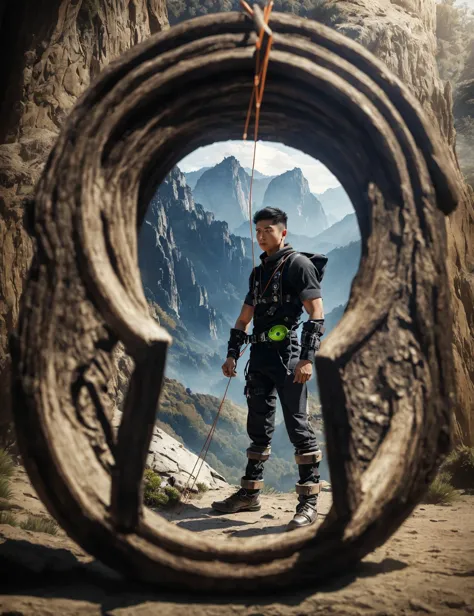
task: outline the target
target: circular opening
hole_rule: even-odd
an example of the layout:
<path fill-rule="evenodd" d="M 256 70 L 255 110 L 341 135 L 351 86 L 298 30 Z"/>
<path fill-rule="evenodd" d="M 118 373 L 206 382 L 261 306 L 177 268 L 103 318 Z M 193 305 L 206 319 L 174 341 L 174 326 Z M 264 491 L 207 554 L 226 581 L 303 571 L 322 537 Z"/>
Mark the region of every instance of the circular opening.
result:
<path fill-rule="evenodd" d="M 235 14 L 208 17 L 179 26 L 134 48 L 119 62 L 110 66 L 71 114 L 46 167 L 37 192 L 35 218 L 38 235 L 38 250 L 25 299 L 17 358 L 17 422 L 35 486 L 66 529 L 85 549 L 130 575 L 182 588 L 229 590 L 274 588 L 331 575 L 382 543 L 411 511 L 447 442 L 452 374 L 451 341 L 445 323 L 449 309 L 444 261 L 444 227 L 436 198 L 448 212 L 456 200 L 448 157 L 408 93 L 386 69 L 356 44 L 317 24 L 277 14 L 272 20 L 277 35 L 269 70 L 259 137 L 294 147 L 323 162 L 342 183 L 354 206 L 361 234 L 361 266 L 354 281 L 346 314 L 316 359 L 333 485 L 333 510 L 315 538 L 311 528 L 266 541 L 265 547 L 250 539 L 220 545 L 174 527 L 146 509 L 141 518 L 139 486 L 156 409 L 168 335 L 150 318 L 139 275 L 137 233 L 157 186 L 182 158 L 202 146 L 227 139 L 239 139 L 252 89 L 255 39 L 252 23 Z M 110 375 L 110 353 L 117 339 L 123 341 L 137 365 L 117 443 L 109 433 L 108 400 L 97 395 L 99 385 Z"/>
<path fill-rule="evenodd" d="M 295 492 L 298 470 L 278 394 L 272 453 L 265 465 L 262 511 L 220 516 L 211 507 L 211 503 L 234 494 L 247 465 L 246 450 L 251 441 L 247 433 L 247 406 L 244 370 L 249 369 L 249 348 L 238 362 L 238 374 L 227 389 L 228 380 L 222 372 L 230 330 L 234 325 L 249 291 L 249 277 L 254 264 L 259 265 L 262 251 L 255 238 L 255 224 L 250 229 L 249 208 L 254 143 L 233 141 L 216 143 L 193 152 L 176 166 L 156 191 L 139 234 L 138 249 L 140 270 L 147 300 L 155 317 L 176 340 L 168 351 L 164 386 L 148 460 L 149 466 L 161 477 L 161 485 L 153 491 L 158 480 L 151 475 L 145 477 L 145 502 L 178 527 L 196 531 L 203 537 L 222 538 L 264 537 L 284 532 L 298 501 Z M 260 142 L 257 147 L 256 169 L 252 186 L 252 216 L 264 207 L 278 206 L 288 214 L 288 234 L 284 242 L 307 254 L 324 253 L 329 259 L 321 285 L 325 312 L 326 338 L 342 318 L 360 258 L 360 233 L 352 205 L 342 186 L 324 165 L 299 151 L 277 143 Z M 320 446 L 325 455 L 325 443 L 321 405 L 315 373 L 309 383 L 308 412 Z M 321 522 L 331 505 L 329 468 L 325 456 L 319 470 L 325 489 L 317 503 Z M 269 339 L 280 342 L 290 334 L 288 328 L 280 323 L 269 330 Z M 206 454 L 204 450 L 225 391 L 226 400 Z M 182 492 L 186 505 L 173 507 L 175 496 L 169 485 Z M 299 414 L 299 402 L 294 399 L 289 413 Z M 275 368 L 281 368 L 281 359 L 275 346 Z M 303 323 L 308 317 L 304 309 L 299 320 Z M 187 498 L 186 487 L 193 490 Z M 253 259 L 251 233 L 254 241 Z"/>

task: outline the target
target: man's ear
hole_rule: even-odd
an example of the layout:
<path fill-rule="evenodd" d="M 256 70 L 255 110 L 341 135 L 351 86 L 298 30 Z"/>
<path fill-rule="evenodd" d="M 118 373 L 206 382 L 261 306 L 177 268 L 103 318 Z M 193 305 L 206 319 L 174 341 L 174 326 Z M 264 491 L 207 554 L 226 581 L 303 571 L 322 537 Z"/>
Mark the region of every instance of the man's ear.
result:
<path fill-rule="evenodd" d="M 287 230 L 285 227 L 282 232 L 282 236 L 284 239 L 287 235 Z"/>

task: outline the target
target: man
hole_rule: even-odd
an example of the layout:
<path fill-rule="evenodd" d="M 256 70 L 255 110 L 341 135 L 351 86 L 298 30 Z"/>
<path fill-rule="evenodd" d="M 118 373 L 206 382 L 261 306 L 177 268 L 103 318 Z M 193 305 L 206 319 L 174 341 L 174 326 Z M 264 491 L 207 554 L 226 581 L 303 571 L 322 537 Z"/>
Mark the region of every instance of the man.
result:
<path fill-rule="evenodd" d="M 317 518 L 317 498 L 320 488 L 318 470 L 321 454 L 307 411 L 307 382 L 312 377 L 314 355 L 319 349 L 324 320 L 320 283 L 327 258 L 321 255 L 308 256 L 298 253 L 285 243 L 287 232 L 287 216 L 281 209 L 265 208 L 255 214 L 253 221 L 256 226 L 256 238 L 263 253 L 260 257 L 261 263 L 250 275 L 249 290 L 238 318 L 230 336 L 227 358 L 221 369 L 226 377 L 236 376 L 236 365 L 242 347 L 248 340 L 252 343 L 245 388 L 248 404 L 247 430 L 252 443 L 247 451 L 248 463 L 238 492 L 224 500 L 212 503 L 212 507 L 219 512 L 257 511 L 261 508 L 260 491 L 263 486 L 264 462 L 270 457 L 270 445 L 274 429 L 277 392 L 281 402 L 287 431 L 295 450 L 295 457 L 299 470 L 299 480 L 296 486 L 298 501 L 295 515 L 288 525 L 289 530 L 313 524 Z M 303 324 L 301 347 L 296 330 L 304 308 L 308 314 L 308 321 Z M 254 325 L 252 336 L 247 336 L 247 329 L 253 318 Z"/>

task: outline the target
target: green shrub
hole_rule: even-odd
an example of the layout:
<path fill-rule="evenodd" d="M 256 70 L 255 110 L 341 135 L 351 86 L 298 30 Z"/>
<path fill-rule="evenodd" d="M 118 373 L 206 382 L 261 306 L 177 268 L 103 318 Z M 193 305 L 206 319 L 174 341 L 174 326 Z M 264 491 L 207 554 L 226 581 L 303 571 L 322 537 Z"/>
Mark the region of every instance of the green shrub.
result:
<path fill-rule="evenodd" d="M 146 505 L 153 508 L 159 508 L 164 507 L 169 504 L 169 499 L 168 495 L 164 492 L 155 492 L 150 494 L 145 501 Z"/>
<path fill-rule="evenodd" d="M 144 474 L 144 505 L 154 508 L 161 508 L 179 502 L 181 496 L 179 491 L 175 488 L 171 486 L 166 486 L 162 489 L 162 478 L 151 469 L 147 469 Z"/>
<path fill-rule="evenodd" d="M 175 504 L 180 501 L 181 495 L 178 489 L 174 487 L 170 486 L 165 486 L 164 491 L 168 498 L 169 502 L 170 505 Z"/>
<path fill-rule="evenodd" d="M 429 487 L 422 503 L 444 505 L 450 505 L 458 498 L 458 494 L 451 482 L 451 477 L 450 473 L 444 472 L 440 472 L 436 477 Z"/>
<path fill-rule="evenodd" d="M 3 499 L 8 500 L 12 497 L 13 493 L 11 488 L 10 485 L 10 481 L 4 477 L 0 477 L 0 498 Z"/>
<path fill-rule="evenodd" d="M 145 505 L 152 507 L 158 507 L 162 500 L 160 490 L 162 482 L 162 478 L 151 469 L 146 469 L 144 475 L 144 501 Z"/>
<path fill-rule="evenodd" d="M 462 489 L 474 489 L 474 447 L 460 446 L 451 452 L 442 465 L 442 471 L 449 472 L 452 476 L 452 484 L 455 488 Z"/>
<path fill-rule="evenodd" d="M 19 526 L 23 529 L 28 531 L 46 533 L 52 535 L 56 535 L 58 531 L 58 526 L 54 520 L 48 518 L 31 515 L 30 514 L 26 520 L 20 522 Z"/>
<path fill-rule="evenodd" d="M 9 479 L 12 477 L 14 470 L 14 465 L 13 460 L 9 454 L 3 449 L 0 449 L 0 479 Z"/>
<path fill-rule="evenodd" d="M 145 487 L 152 491 L 160 488 L 162 483 L 161 477 L 151 469 L 146 469 L 144 475 Z"/>
<path fill-rule="evenodd" d="M 199 493 L 204 493 L 208 491 L 209 489 L 207 485 L 204 483 L 200 482 L 196 484 L 196 488 L 197 488 Z"/>
<path fill-rule="evenodd" d="M 0 524 L 5 524 L 13 526 L 17 526 L 18 525 L 15 517 L 10 511 L 0 511 Z"/>

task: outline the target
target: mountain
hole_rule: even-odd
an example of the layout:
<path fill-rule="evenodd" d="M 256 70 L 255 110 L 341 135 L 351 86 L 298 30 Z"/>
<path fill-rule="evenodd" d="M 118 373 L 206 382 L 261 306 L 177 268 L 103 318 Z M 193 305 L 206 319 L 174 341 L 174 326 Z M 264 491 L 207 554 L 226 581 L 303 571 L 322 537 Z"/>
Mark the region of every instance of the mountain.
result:
<path fill-rule="evenodd" d="M 275 176 L 268 176 L 264 174 L 263 174 L 256 169 L 254 171 L 254 180 L 257 179 L 257 180 L 264 179 L 270 179 Z M 245 172 L 251 177 L 252 173 L 252 169 L 248 167 L 244 167 Z"/>
<path fill-rule="evenodd" d="M 286 241 L 296 250 L 303 252 L 319 252 L 325 254 L 338 246 L 335 243 L 322 241 L 316 242 L 316 238 L 310 237 L 303 235 L 297 235 L 288 231 L 286 238 Z M 249 222 L 247 221 L 238 227 L 235 231 L 235 235 L 245 238 L 250 238 Z M 254 229 L 254 249 L 256 254 L 260 254 L 261 250 L 255 240 L 255 226 Z"/>
<path fill-rule="evenodd" d="M 342 318 L 345 310 L 345 305 L 339 305 L 331 310 L 330 312 L 325 315 L 325 335 L 328 335 L 337 325 Z"/>
<path fill-rule="evenodd" d="M 193 261 L 180 249 L 182 242 L 176 241 L 173 225 L 174 220 L 183 220 L 185 226 L 193 227 L 200 223 L 209 228 L 211 222 L 203 211 L 196 208 L 191 193 L 182 174 L 175 168 L 158 190 L 151 202 L 139 237 L 139 265 L 147 297 L 182 322 L 191 324 L 195 331 L 215 339 L 217 334 L 216 310 L 209 305 L 207 290 L 197 282 Z"/>
<path fill-rule="evenodd" d="M 194 392 L 176 380 L 165 378 L 157 419 L 157 426 L 174 438 L 183 442 L 190 451 L 199 454 L 204 444 L 221 402 L 219 397 Z M 206 460 L 210 466 L 231 483 L 239 483 L 247 462 L 246 450 L 249 445 L 249 439 L 246 429 L 247 409 L 226 400 L 222 409 Z M 265 483 L 279 490 L 287 491 L 292 489 L 297 479 L 297 467 L 294 461 L 294 449 L 290 443 L 283 423 L 278 425 L 272 445 L 272 454 L 265 466 Z M 309 406 L 309 411 L 313 425 L 318 434 L 319 441 L 323 441 L 322 422 L 319 405 L 312 399 Z M 321 470 L 323 479 L 328 480 L 329 476 L 327 463 L 322 463 Z"/>
<path fill-rule="evenodd" d="M 196 202 L 201 204 L 206 209 L 213 213 L 217 219 L 226 221 L 232 231 L 248 218 L 250 178 L 234 156 L 230 156 L 214 167 L 204 172 L 197 182 L 193 192 Z"/>
<path fill-rule="evenodd" d="M 337 248 L 327 253 L 328 262 L 322 284 L 322 294 L 325 311 L 328 314 L 336 308 L 347 303 L 350 293 L 353 278 L 358 271 L 361 253 L 361 242 L 357 241 L 343 247 Z"/>
<path fill-rule="evenodd" d="M 140 232 L 138 246 L 140 269 L 147 299 L 153 308 L 154 315 L 173 335 L 173 344 L 170 349 L 167 365 L 167 374 L 178 377 L 188 385 L 195 386 L 200 383 L 210 388 L 212 377 L 221 378 L 220 369 L 230 326 L 234 323 L 248 288 L 248 278 L 252 267 L 250 241 L 230 234 L 227 223 L 217 220 L 200 205 L 195 203 L 185 177 L 176 167 L 167 177 L 153 197 Z"/>
<path fill-rule="evenodd" d="M 197 182 L 203 174 L 204 173 L 212 167 L 204 167 L 200 169 L 195 171 L 189 172 L 184 173 L 186 180 L 187 185 L 192 189 L 194 189 Z"/>
<path fill-rule="evenodd" d="M 254 179 L 252 193 L 252 199 L 253 207 L 254 211 L 263 207 L 264 197 L 269 185 L 275 176 L 270 177 L 266 177 L 259 179 Z"/>
<path fill-rule="evenodd" d="M 341 220 L 337 222 L 316 236 L 313 240 L 314 252 L 327 252 L 327 247 L 330 246 L 330 250 L 340 246 L 345 246 L 353 242 L 360 240 L 360 232 L 357 221 L 356 215 L 353 213 L 347 215 Z"/>
<path fill-rule="evenodd" d="M 316 195 L 328 217 L 330 217 L 335 222 L 354 212 L 354 209 L 351 201 L 342 186 L 328 189 L 324 192 Z"/>
<path fill-rule="evenodd" d="M 303 235 L 316 235 L 328 227 L 326 216 L 320 201 L 310 191 L 308 182 L 299 168 L 295 168 L 276 177 L 270 182 L 266 191 L 263 202 L 263 207 L 274 207 L 282 209 L 288 214 L 288 225 L 292 233 Z"/>

